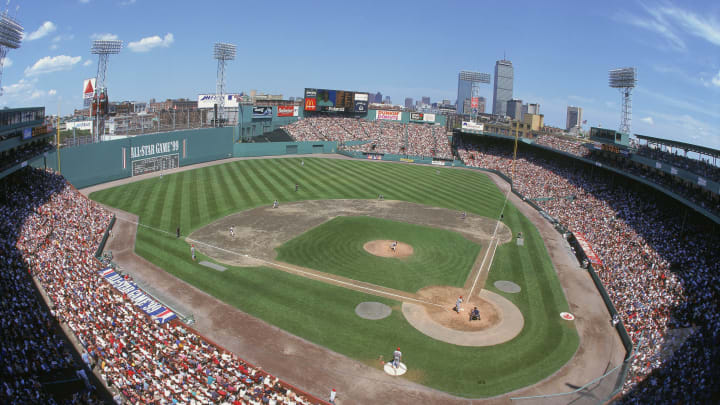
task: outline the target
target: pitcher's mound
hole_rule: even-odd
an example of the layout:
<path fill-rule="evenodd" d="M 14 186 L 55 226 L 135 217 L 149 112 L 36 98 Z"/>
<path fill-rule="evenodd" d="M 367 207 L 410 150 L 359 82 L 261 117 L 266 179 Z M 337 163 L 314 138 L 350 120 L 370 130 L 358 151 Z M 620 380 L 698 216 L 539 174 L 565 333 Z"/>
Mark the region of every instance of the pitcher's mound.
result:
<path fill-rule="evenodd" d="M 414 252 L 412 246 L 402 242 L 397 241 L 397 246 L 393 252 L 392 246 L 396 241 L 390 240 L 374 240 L 366 243 L 363 245 L 364 250 L 373 255 L 383 257 L 403 258 L 411 256 Z"/>

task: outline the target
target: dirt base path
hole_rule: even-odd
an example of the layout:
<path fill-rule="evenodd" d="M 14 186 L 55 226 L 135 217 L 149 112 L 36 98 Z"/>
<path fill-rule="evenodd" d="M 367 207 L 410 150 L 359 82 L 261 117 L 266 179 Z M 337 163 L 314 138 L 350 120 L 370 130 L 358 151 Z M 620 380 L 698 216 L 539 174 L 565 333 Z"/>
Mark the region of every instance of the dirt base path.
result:
<path fill-rule="evenodd" d="M 492 398 L 475 400 L 456 397 L 406 380 L 390 377 L 376 367 L 353 360 L 295 336 L 226 304 L 169 274 L 160 268 L 134 254 L 137 217 L 111 208 L 123 221 L 117 222 L 107 249 L 113 251 L 115 261 L 136 280 L 153 287 L 160 297 L 174 297 L 177 304 L 190 309 L 196 316 L 195 328 L 207 337 L 249 361 L 262 366 L 265 370 L 302 389 L 323 398 L 334 387 L 340 394 L 338 405 L 378 403 L 378 398 L 391 398 L 394 404 L 516 404 L 510 397 L 568 392 L 602 375 L 611 360 L 616 364 L 623 355 L 622 344 L 610 324 L 610 317 L 587 272 L 579 270 L 557 231 L 536 211 L 511 193 L 511 200 L 537 227 L 545 242 L 576 321 L 576 325 L 580 338 L 580 346 L 574 357 L 556 373 L 534 385 Z M 93 191 L 135 181 L 140 178 L 129 178 L 81 190 L 86 195 Z M 509 188 L 508 184 L 492 174 L 488 174 L 504 192 Z M 174 171 L 189 170 L 202 166 L 225 163 L 227 160 L 179 168 Z M 346 158 L 338 155 L 323 155 L 324 158 Z M 379 164 L 399 164 L 388 162 L 375 162 Z"/>

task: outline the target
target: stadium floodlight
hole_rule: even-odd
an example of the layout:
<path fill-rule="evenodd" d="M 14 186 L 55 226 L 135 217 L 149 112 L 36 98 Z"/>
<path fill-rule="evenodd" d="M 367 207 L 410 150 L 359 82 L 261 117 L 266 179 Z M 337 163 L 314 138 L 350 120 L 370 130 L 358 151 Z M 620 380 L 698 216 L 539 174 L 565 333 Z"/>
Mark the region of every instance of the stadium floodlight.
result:
<path fill-rule="evenodd" d="M 23 27 L 15 20 L 9 16 L 8 16 L 6 11 L 0 17 L 0 80 L 2 75 L 2 70 L 6 55 L 9 49 L 16 49 L 20 47 L 23 36 Z M 0 87 L 0 94 L 2 94 L 2 87 Z"/>
<path fill-rule="evenodd" d="M 94 103 L 99 111 L 99 96 L 101 92 L 105 92 L 105 86 L 106 76 L 109 59 L 109 55 L 119 53 L 123 44 L 121 40 L 94 40 L 91 47 L 91 54 L 95 54 L 98 55 L 98 63 L 94 99 Z M 96 129 L 95 133 L 99 142 L 101 128 L 104 132 L 104 116 L 96 115 L 95 125 Z"/>
<path fill-rule="evenodd" d="M 214 50 L 213 57 L 218 61 L 217 70 L 217 80 L 216 89 L 218 104 L 218 115 L 215 121 L 215 125 L 218 126 L 218 118 L 224 118 L 224 108 L 225 98 L 224 94 L 225 88 L 225 66 L 227 61 L 234 60 L 236 55 L 236 45 L 228 43 L 223 43 L 219 42 L 214 44 Z"/>
<path fill-rule="evenodd" d="M 619 89 L 621 94 L 622 110 L 621 121 L 619 130 L 623 133 L 630 133 L 631 118 L 632 112 L 631 101 L 632 103 L 631 95 L 632 89 L 637 85 L 637 72 L 635 67 L 627 67 L 625 68 L 613 69 L 609 71 L 609 87 Z"/>

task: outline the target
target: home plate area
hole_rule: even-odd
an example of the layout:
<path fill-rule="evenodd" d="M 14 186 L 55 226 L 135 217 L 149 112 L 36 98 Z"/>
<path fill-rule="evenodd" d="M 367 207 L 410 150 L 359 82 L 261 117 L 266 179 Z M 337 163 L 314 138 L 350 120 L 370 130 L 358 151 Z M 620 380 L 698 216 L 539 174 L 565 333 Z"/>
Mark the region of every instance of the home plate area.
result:
<path fill-rule="evenodd" d="M 407 367 L 404 363 L 400 362 L 397 368 L 393 367 L 392 362 L 386 362 L 384 365 L 384 370 L 388 375 L 395 376 L 399 376 L 405 374 L 407 371 Z"/>

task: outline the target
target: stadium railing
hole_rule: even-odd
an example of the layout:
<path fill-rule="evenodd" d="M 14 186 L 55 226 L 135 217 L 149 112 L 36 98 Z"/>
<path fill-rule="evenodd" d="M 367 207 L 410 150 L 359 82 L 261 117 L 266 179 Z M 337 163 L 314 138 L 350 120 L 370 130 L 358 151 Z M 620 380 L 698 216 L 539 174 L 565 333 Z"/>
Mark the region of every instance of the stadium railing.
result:
<path fill-rule="evenodd" d="M 111 231 L 116 221 L 116 217 L 114 214 L 108 226 L 105 231 L 102 239 L 96 251 L 95 256 L 96 258 L 100 259 L 108 239 Z"/>

